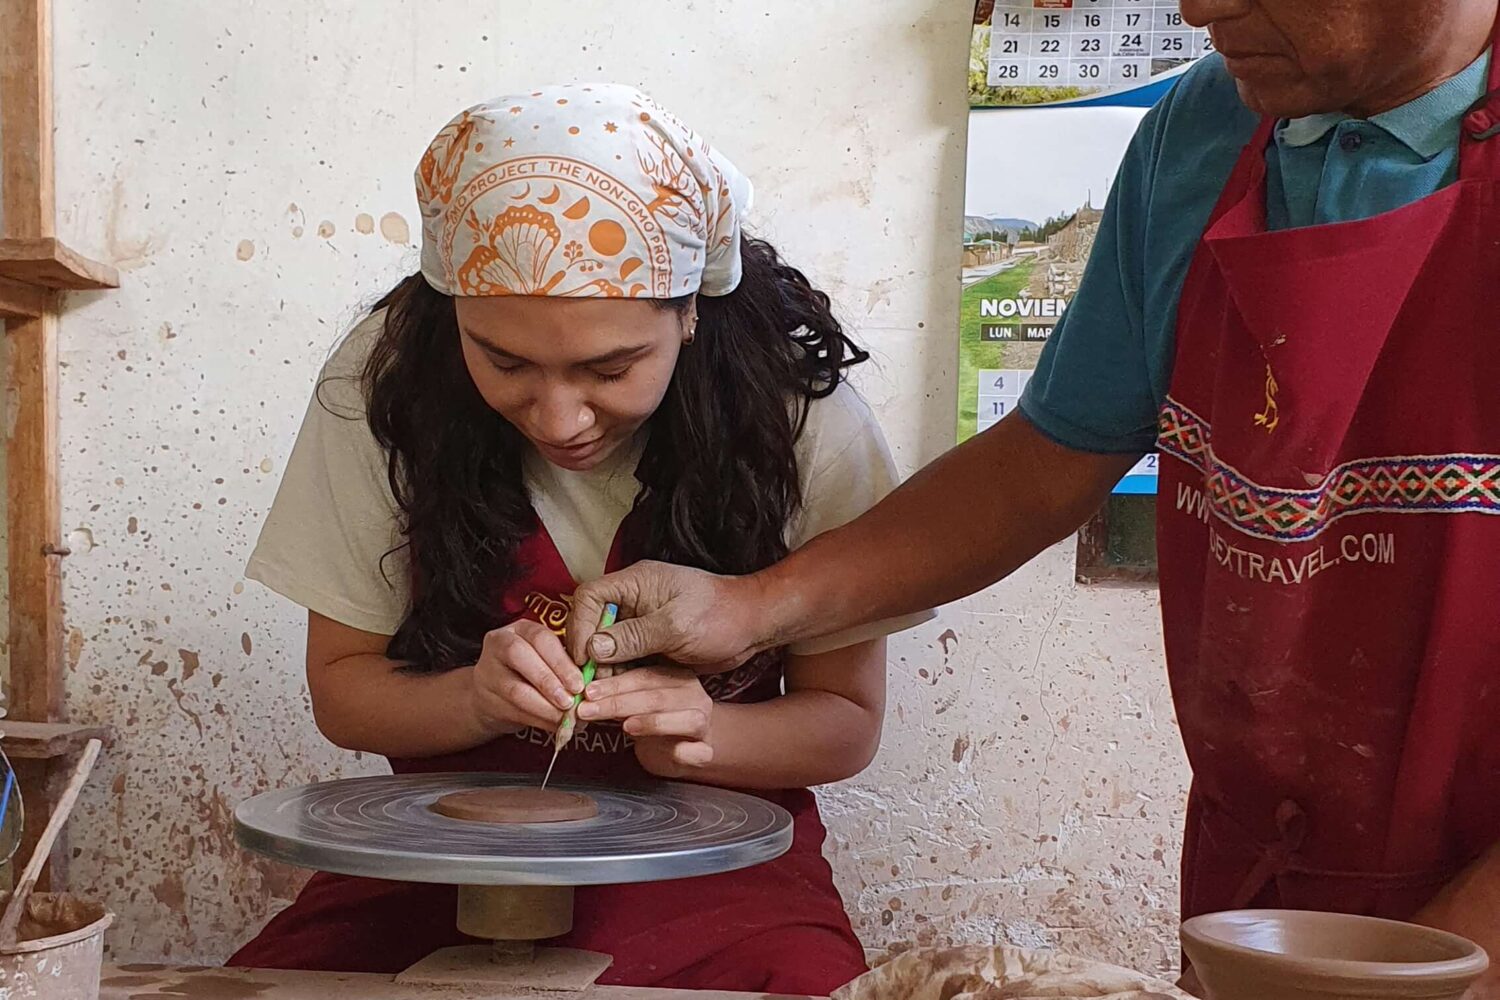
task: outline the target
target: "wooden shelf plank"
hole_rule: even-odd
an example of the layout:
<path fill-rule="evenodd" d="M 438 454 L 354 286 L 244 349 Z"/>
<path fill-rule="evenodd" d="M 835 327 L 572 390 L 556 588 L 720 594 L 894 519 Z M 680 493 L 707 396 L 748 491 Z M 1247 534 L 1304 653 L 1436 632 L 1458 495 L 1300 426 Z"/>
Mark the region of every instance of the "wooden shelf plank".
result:
<path fill-rule="evenodd" d="M 80 725 L 61 723 L 36 723 L 0 719 L 0 747 L 10 758 L 25 760 L 49 760 L 81 750 L 90 739 L 98 739 L 107 745 L 111 741 L 113 733 L 109 727 Z"/>
<path fill-rule="evenodd" d="M 0 277 L 26 284 L 58 289 L 80 290 L 114 288 L 119 286 L 118 272 L 113 266 L 88 259 L 72 250 L 55 237 L 0 239 Z"/>
<path fill-rule="evenodd" d="M 0 278 L 0 319 L 21 319 L 38 317 L 48 308 L 51 290 Z"/>

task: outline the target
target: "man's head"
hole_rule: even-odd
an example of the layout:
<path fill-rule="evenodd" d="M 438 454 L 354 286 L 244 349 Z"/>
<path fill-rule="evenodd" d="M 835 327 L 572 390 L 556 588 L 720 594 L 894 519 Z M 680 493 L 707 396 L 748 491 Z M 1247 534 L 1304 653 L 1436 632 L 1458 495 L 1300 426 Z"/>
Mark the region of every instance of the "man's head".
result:
<path fill-rule="evenodd" d="M 1496 0 L 1180 0 L 1185 21 L 1208 28 L 1247 106 L 1261 114 L 1288 118 L 1339 110 L 1365 117 L 1395 107 L 1422 94 L 1471 62 L 1487 44 L 1496 13 Z"/>

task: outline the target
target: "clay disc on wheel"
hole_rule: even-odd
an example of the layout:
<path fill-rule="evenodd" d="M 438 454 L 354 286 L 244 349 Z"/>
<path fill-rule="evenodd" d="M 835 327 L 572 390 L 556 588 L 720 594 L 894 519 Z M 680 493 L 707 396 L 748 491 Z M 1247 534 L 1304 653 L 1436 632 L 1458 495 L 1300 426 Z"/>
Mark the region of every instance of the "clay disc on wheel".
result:
<path fill-rule="evenodd" d="M 476 789 L 446 794 L 436 800 L 430 808 L 435 812 L 454 819 L 479 822 L 517 824 L 561 822 L 593 818 L 600 812 L 594 799 L 581 793 L 531 788 L 503 787 Z"/>

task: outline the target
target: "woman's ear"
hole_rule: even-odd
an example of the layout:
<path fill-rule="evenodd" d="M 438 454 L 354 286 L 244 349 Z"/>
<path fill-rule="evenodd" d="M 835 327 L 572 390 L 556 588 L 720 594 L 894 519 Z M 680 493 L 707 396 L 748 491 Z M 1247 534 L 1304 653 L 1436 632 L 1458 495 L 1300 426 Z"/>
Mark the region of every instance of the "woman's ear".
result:
<path fill-rule="evenodd" d="M 698 322 L 698 314 L 696 304 L 697 300 L 695 296 L 682 315 L 683 333 L 683 344 L 692 344 L 696 337 Z"/>

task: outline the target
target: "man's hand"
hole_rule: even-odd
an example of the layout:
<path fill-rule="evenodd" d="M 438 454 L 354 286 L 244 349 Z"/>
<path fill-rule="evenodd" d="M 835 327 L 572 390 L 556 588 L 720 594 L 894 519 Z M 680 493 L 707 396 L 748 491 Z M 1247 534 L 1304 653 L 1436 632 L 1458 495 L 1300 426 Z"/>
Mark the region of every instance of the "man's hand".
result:
<path fill-rule="evenodd" d="M 823 533 L 775 564 L 748 576 L 725 577 L 658 563 L 643 563 L 578 588 L 568 626 L 568 653 L 580 664 L 592 653 L 600 663 L 622 663 L 650 656 L 662 656 L 705 673 L 729 669 L 756 652 L 945 604 L 993 583 L 1073 531 L 1098 509 L 1138 456 L 1079 452 L 1056 444 L 1016 413 L 932 463 L 867 513 L 840 528 Z M 604 603 L 618 603 L 622 620 L 603 636 L 594 636 Z M 977 536 L 971 525 L 987 525 Z"/>
<path fill-rule="evenodd" d="M 761 639 L 754 625 L 761 616 L 757 586 L 751 578 L 717 576 L 698 569 L 647 561 L 583 585 L 576 591 L 567 630 L 568 653 L 579 663 L 591 656 L 599 663 L 624 663 L 657 655 L 707 674 L 733 669 L 755 652 Z M 606 603 L 618 604 L 621 620 L 604 632 L 595 632 Z"/>

